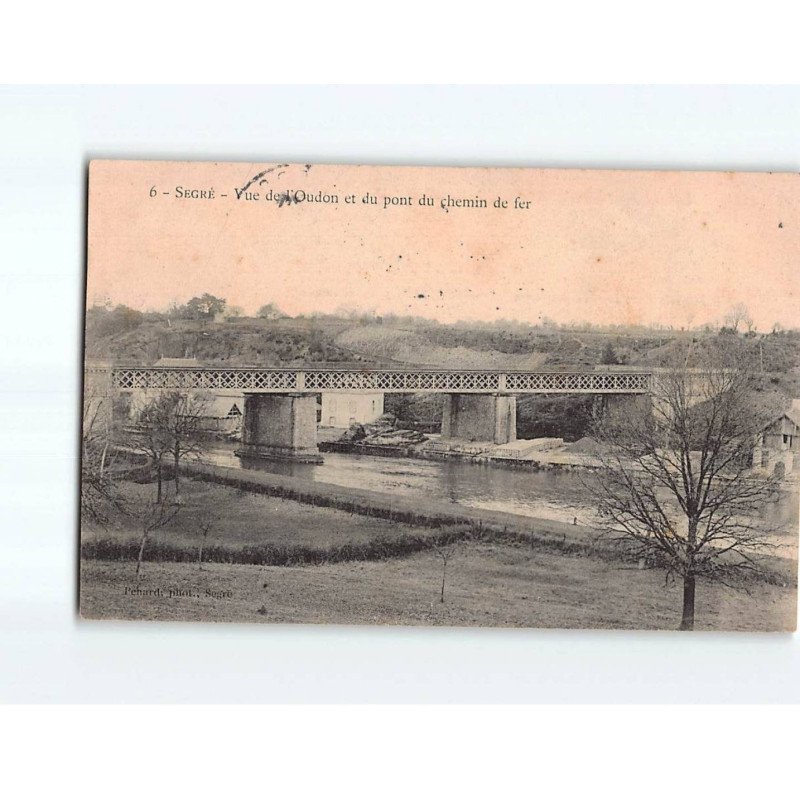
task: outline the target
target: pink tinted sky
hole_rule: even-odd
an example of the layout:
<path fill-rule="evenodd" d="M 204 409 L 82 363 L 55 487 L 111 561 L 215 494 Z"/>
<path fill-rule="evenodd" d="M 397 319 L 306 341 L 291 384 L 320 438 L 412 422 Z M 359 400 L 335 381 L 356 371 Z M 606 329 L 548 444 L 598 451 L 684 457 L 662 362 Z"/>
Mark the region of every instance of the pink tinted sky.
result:
<path fill-rule="evenodd" d="M 719 321 L 732 305 L 744 301 L 761 330 L 779 322 L 786 327 L 800 327 L 798 288 L 800 281 L 800 176 L 792 174 L 659 172 L 518 169 L 316 166 L 233 163 L 95 161 L 90 172 L 88 302 L 106 300 L 144 309 L 160 309 L 208 291 L 251 313 L 271 301 L 289 314 L 331 312 L 343 307 L 425 316 L 443 321 L 514 319 L 535 323 L 544 316 L 562 322 L 693 325 Z M 338 194 L 338 205 L 310 203 L 279 205 L 263 199 L 268 191 Z M 485 198 L 489 208 L 441 210 L 440 201 L 449 195 L 454 198 Z M 177 199 L 176 188 L 214 189 L 215 199 Z M 261 193 L 258 201 L 235 200 L 235 190 L 272 167 L 247 190 Z M 386 196 L 411 197 L 412 205 L 383 207 Z M 513 209 L 515 197 L 531 203 L 527 210 Z M 367 192 L 379 198 L 376 206 L 360 202 Z M 435 198 L 433 207 L 418 205 L 422 194 Z M 508 202 L 506 210 L 492 207 L 498 195 Z"/>

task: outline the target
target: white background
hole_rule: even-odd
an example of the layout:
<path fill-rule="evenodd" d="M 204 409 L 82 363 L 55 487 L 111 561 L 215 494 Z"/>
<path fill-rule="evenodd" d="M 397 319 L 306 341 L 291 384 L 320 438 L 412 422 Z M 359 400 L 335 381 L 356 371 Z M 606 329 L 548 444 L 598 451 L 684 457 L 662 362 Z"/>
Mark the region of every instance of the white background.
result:
<path fill-rule="evenodd" d="M 0 365 L 2 556 L 0 560 L 0 701 L 127 702 L 439 701 L 445 702 L 800 702 L 800 646 L 795 635 L 705 634 L 275 626 L 80 622 L 76 616 L 78 397 L 83 300 L 86 163 L 92 157 L 157 158 L 393 164 L 795 170 L 800 166 L 800 90 L 796 88 L 343 88 L 166 88 L 0 89 L 0 237 L 3 302 Z"/>

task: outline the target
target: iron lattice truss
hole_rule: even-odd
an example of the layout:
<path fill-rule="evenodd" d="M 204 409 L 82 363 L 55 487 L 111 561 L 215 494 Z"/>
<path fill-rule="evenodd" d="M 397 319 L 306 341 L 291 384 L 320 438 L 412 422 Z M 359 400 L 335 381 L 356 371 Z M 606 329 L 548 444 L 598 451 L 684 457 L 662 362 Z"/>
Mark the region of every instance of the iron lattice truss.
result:
<path fill-rule="evenodd" d="M 237 369 L 141 367 L 113 367 L 111 371 L 111 385 L 120 390 L 151 389 L 160 390 L 236 390 L 248 393 L 331 392 L 436 393 L 499 393 L 522 394 L 528 393 L 559 394 L 577 393 L 594 394 L 641 394 L 650 392 L 652 375 L 646 372 L 515 372 L 444 370 L 311 370 L 241 368 Z"/>

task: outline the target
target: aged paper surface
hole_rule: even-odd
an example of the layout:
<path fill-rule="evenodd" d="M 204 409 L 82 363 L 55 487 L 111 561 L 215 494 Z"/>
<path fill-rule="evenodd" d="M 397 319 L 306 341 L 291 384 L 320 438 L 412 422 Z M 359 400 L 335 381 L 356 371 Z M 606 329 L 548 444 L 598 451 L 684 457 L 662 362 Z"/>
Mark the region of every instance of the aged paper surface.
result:
<path fill-rule="evenodd" d="M 796 603 L 800 424 L 799 185 L 795 174 L 338 166 L 291 164 L 93 161 L 89 169 L 88 256 L 81 508 L 81 614 L 86 618 L 539 627 L 794 630 Z"/>

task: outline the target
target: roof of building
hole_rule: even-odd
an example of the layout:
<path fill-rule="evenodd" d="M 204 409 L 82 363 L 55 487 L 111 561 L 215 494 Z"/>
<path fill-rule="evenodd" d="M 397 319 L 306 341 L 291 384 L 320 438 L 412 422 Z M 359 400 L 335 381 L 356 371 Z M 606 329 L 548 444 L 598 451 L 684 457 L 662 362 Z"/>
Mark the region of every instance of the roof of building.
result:
<path fill-rule="evenodd" d="M 783 414 L 792 421 L 796 426 L 800 427 L 800 409 L 792 407 Z"/>
<path fill-rule="evenodd" d="M 203 405 L 201 416 L 205 417 L 221 419 L 231 416 L 240 416 L 243 411 L 241 402 L 234 398 L 226 397 L 213 397 L 209 402 Z"/>
<path fill-rule="evenodd" d="M 201 365 L 199 361 L 195 358 L 178 358 L 162 357 L 155 362 L 154 366 L 159 367 L 200 367 Z"/>
<path fill-rule="evenodd" d="M 768 423 L 764 425 L 762 430 L 765 430 L 784 419 L 788 419 L 793 424 L 798 427 L 800 427 L 800 412 L 796 409 L 790 409 L 781 412 L 770 419 Z"/>

